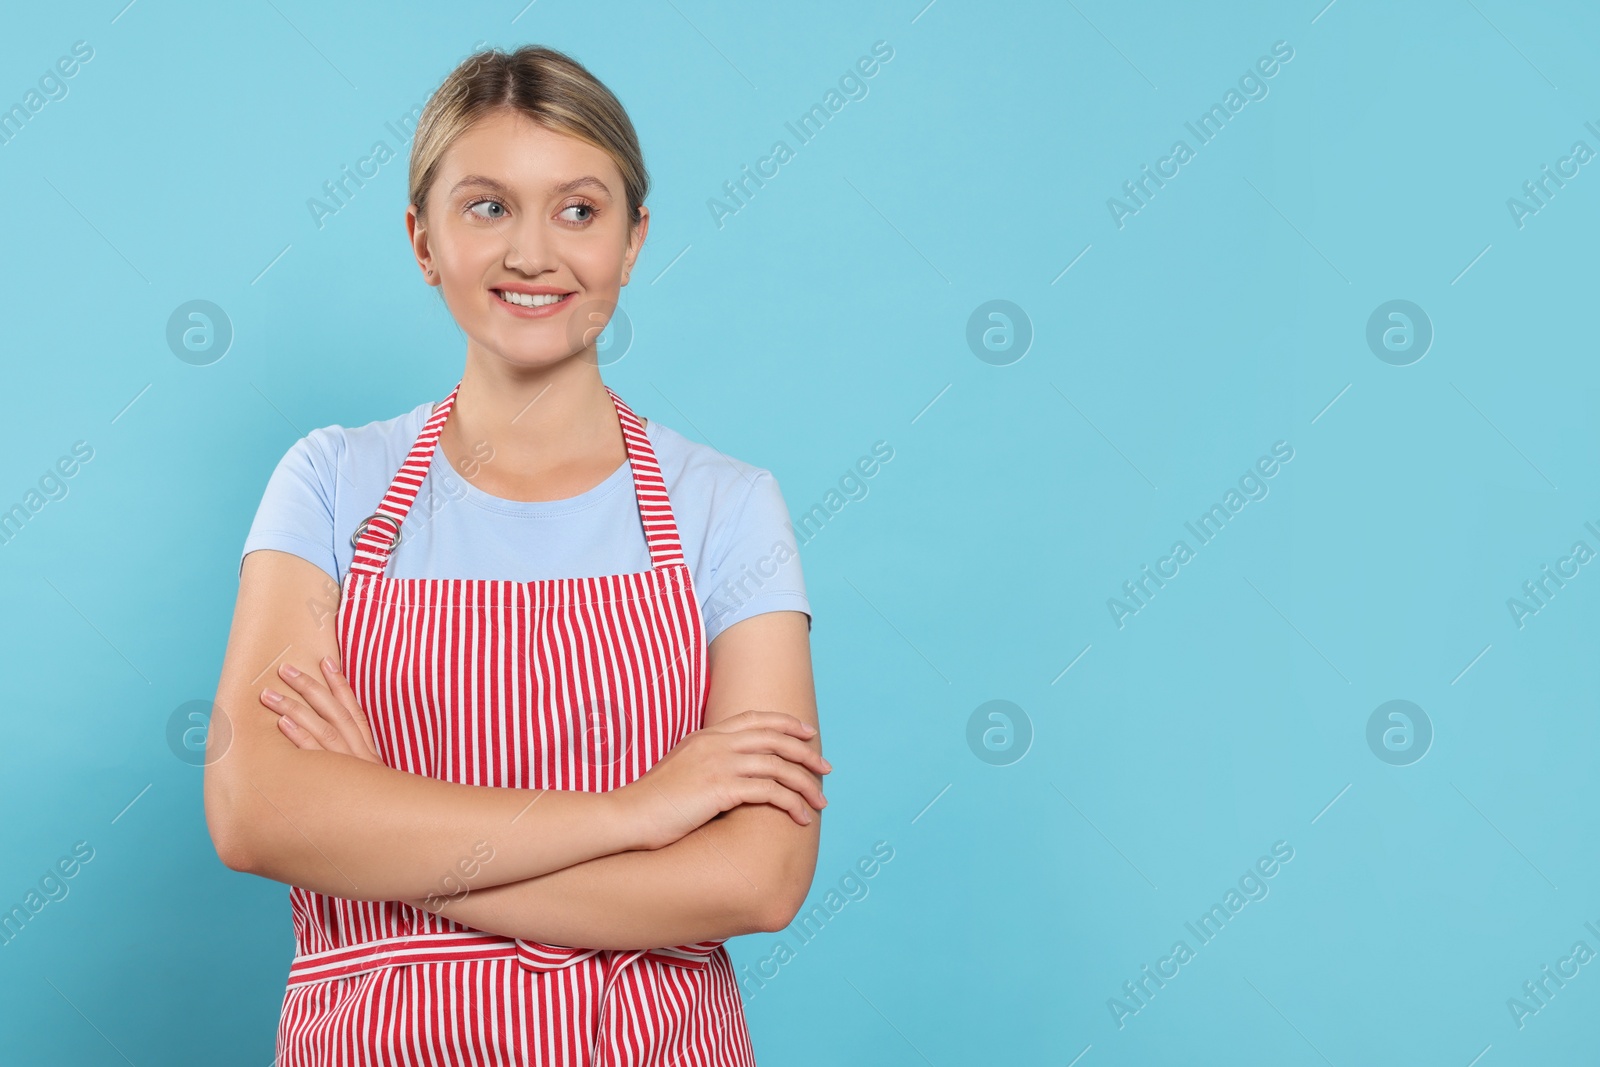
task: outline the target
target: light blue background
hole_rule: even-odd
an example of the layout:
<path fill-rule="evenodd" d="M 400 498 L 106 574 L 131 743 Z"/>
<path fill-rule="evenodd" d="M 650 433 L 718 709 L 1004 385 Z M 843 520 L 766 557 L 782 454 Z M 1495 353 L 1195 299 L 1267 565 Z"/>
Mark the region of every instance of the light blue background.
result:
<path fill-rule="evenodd" d="M 1520 229 L 1506 202 L 1600 123 L 1600 15 L 1577 0 L 1192 4 L 734 3 L 342 5 L 286 0 L 231 6 L 116 1 L 10 11 L 0 45 L 0 104 L 16 100 L 79 39 L 95 56 L 0 154 L 7 348 L 0 507 L 10 507 L 79 439 L 95 455 L 0 553 L 8 717 L 0 904 L 9 909 L 80 839 L 96 856 L 0 954 L 9 1063 L 267 1064 L 292 946 L 285 887 L 222 867 L 202 819 L 201 778 L 166 742 L 174 711 L 214 693 L 236 592 L 237 552 L 274 461 L 308 428 L 389 417 L 448 390 L 462 370 L 463 337 L 418 276 L 404 238 L 405 150 L 320 230 L 305 203 L 412 108 L 477 44 L 549 43 L 587 63 L 631 111 L 655 182 L 649 242 L 624 302 L 637 336 L 605 378 L 642 413 L 777 474 L 797 520 L 882 439 L 895 455 L 803 548 L 820 710 L 832 773 L 813 905 L 882 840 L 895 854 L 808 943 L 791 933 L 735 940 L 735 962 L 754 971 L 782 940 L 794 953 L 746 1003 L 761 1064 L 1553 1064 L 1593 1060 L 1600 963 L 1590 963 L 1519 1029 L 1506 1003 L 1600 924 L 1594 630 L 1600 583 L 1591 563 L 1519 629 L 1506 602 L 1600 523 L 1593 316 L 1600 166 L 1589 164 Z M 1295 458 L 1122 629 L 1105 606 L 1280 439 Z M 1280 39 L 1295 56 L 1124 228 L 1105 206 Z M 707 204 L 881 39 L 895 56 L 744 208 L 718 228 Z M 227 355 L 205 367 L 178 360 L 164 338 L 174 308 L 197 298 L 220 304 L 236 332 Z M 1366 346 L 1367 317 L 1392 298 L 1420 304 L 1436 332 L 1424 359 L 1394 367 Z M 1367 718 L 1391 698 L 1419 704 L 1436 732 L 1424 759 L 1395 767 L 1367 746 Z M 967 347 L 968 317 L 995 298 L 1018 304 L 1035 334 L 1023 358 L 996 366 Z M 1033 737 L 1020 761 L 992 766 L 966 740 L 974 710 L 997 698 L 1020 706 Z M 1184 930 L 1280 840 L 1295 854 L 1210 945 Z M 1196 956 L 1120 1029 L 1106 1003 L 1182 937 Z"/>

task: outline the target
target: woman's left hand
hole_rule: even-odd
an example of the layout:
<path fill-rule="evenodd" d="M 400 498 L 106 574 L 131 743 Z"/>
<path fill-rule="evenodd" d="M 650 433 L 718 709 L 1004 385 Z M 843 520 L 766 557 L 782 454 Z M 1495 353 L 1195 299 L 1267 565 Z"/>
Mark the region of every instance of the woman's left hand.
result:
<path fill-rule="evenodd" d="M 265 707 L 278 715 L 279 728 L 299 749 L 336 751 L 370 762 L 380 763 L 367 719 L 346 679 L 329 658 L 323 658 L 321 666 L 326 682 L 298 670 L 286 661 L 279 669 L 280 676 L 296 695 L 280 694 L 269 688 L 263 691 L 260 700 Z"/>
<path fill-rule="evenodd" d="M 326 684 L 285 663 L 279 670 L 279 674 L 300 699 L 282 694 L 277 701 L 269 700 L 264 693 L 260 702 L 277 714 L 280 730 L 299 748 L 341 752 L 370 762 L 383 763 L 375 751 L 368 721 L 347 681 L 328 658 L 321 663 Z M 432 897 L 401 901 L 417 910 L 437 913 L 443 901 Z"/>

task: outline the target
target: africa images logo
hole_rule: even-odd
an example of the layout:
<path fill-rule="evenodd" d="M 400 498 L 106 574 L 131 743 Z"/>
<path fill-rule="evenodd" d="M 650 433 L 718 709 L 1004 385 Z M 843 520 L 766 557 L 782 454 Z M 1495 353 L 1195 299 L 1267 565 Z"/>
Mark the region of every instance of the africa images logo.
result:
<path fill-rule="evenodd" d="M 1153 170 L 1149 164 L 1142 164 L 1139 178 L 1123 182 L 1123 199 L 1109 197 L 1106 203 L 1112 221 L 1120 231 L 1124 228 L 1126 219 L 1138 214 L 1167 182 L 1181 174 L 1181 168 L 1197 157 L 1197 149 L 1208 144 L 1221 133 L 1233 117 L 1243 111 L 1249 102 L 1265 100 L 1269 92 L 1268 82 L 1294 57 L 1294 49 L 1287 41 L 1274 42 L 1270 56 L 1263 56 L 1237 80 L 1237 88 L 1228 88 L 1220 101 L 1184 125 L 1195 140 L 1194 148 L 1182 137 L 1173 143 L 1167 155 L 1157 159 Z"/>
<path fill-rule="evenodd" d="M 1148 607 L 1158 591 L 1180 574 L 1182 567 L 1196 558 L 1199 549 L 1216 538 L 1235 515 L 1242 511 L 1248 503 L 1265 499 L 1270 493 L 1269 481 L 1294 458 L 1294 449 L 1288 441 L 1280 440 L 1273 444 L 1270 455 L 1264 454 L 1237 479 L 1237 488 L 1229 487 L 1221 499 L 1195 519 L 1183 524 L 1196 543 L 1193 547 L 1182 537 L 1175 541 L 1166 555 L 1157 560 L 1152 571 L 1151 564 L 1144 564 L 1138 578 L 1124 582 L 1122 591 L 1126 599 L 1113 596 L 1107 599 L 1106 605 L 1111 618 L 1119 631 L 1126 626 L 1126 620 Z"/>

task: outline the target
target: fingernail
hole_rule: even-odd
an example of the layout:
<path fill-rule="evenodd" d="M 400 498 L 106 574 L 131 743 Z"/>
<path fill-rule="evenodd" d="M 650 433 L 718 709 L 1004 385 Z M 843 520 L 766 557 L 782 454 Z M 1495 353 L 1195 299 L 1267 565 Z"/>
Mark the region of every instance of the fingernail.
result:
<path fill-rule="evenodd" d="M 812 815 L 808 812 L 803 812 L 803 821 L 809 824 L 813 819 Z"/>
<path fill-rule="evenodd" d="M 803 724 L 804 729 L 807 734 L 814 734 L 816 731 L 816 727 L 808 723 Z"/>
<path fill-rule="evenodd" d="M 832 763 L 825 758 L 821 761 L 825 771 L 831 771 L 833 767 Z"/>
<path fill-rule="evenodd" d="M 264 698 L 272 703 L 277 703 L 283 699 L 282 695 L 269 688 L 264 691 Z"/>
<path fill-rule="evenodd" d="M 291 663 L 285 662 L 281 668 L 282 673 L 286 676 L 290 678 L 298 677 L 300 673 Z"/>
<path fill-rule="evenodd" d="M 339 667 L 331 657 L 324 657 L 322 662 L 324 667 L 331 673 L 338 673 Z"/>

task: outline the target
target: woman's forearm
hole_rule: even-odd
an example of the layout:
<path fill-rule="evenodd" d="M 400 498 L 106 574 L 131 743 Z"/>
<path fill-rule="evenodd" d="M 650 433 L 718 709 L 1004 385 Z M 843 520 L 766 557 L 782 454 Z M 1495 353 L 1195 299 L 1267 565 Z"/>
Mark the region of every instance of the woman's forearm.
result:
<path fill-rule="evenodd" d="M 407 899 L 408 903 L 486 932 L 557 945 L 590 948 L 654 948 L 737 936 L 764 930 L 769 898 L 780 892 L 775 880 L 741 845 L 741 835 L 752 825 L 747 807 L 727 812 L 676 842 L 660 849 L 623 852 L 589 860 L 542 876 L 483 889 L 471 889 L 459 901 Z"/>
<path fill-rule="evenodd" d="M 626 805 L 617 793 L 479 787 L 439 780 L 338 753 L 287 749 L 262 759 L 253 778 L 236 782 L 241 859 L 229 865 L 280 882 L 347 899 L 394 900 L 450 893 L 463 884 L 475 889 L 513 883 L 637 846 Z"/>

